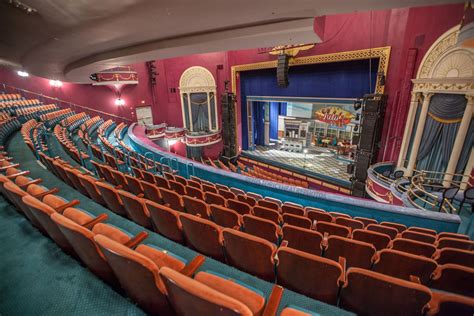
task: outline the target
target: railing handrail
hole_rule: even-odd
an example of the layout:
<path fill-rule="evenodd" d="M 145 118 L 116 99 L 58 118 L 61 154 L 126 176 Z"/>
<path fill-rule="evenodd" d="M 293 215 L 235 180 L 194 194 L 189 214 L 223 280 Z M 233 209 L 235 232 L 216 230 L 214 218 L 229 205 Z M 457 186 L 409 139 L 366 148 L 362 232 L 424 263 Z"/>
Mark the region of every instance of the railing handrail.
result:
<path fill-rule="evenodd" d="M 1 84 L 6 92 L 6 88 L 14 89 L 14 91 L 18 91 L 31 94 L 38 96 L 42 98 L 46 98 L 52 100 L 56 102 L 60 102 L 63 104 L 69 105 L 70 108 L 74 108 L 76 107 L 90 111 L 102 114 L 104 116 L 113 117 L 121 120 L 130 122 L 134 122 L 134 121 L 128 118 L 105 112 L 85 106 L 81 105 L 68 101 L 62 100 L 56 97 L 53 97 L 21 88 L 20 88 L 3 83 Z"/>

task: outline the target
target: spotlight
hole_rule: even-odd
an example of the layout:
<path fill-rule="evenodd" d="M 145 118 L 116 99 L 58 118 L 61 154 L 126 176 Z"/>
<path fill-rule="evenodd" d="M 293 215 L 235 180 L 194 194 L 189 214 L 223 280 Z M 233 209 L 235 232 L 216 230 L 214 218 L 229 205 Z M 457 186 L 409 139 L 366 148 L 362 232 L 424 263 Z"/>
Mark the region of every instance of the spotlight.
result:
<path fill-rule="evenodd" d="M 90 75 L 89 78 L 93 81 L 97 81 L 98 80 L 97 73 L 94 73 Z"/>
<path fill-rule="evenodd" d="M 22 70 L 18 71 L 17 70 L 17 74 L 22 77 L 28 77 L 29 75 L 29 73 L 25 71 L 20 71 Z"/>
<path fill-rule="evenodd" d="M 378 75 L 380 79 L 379 82 L 381 86 L 384 86 L 385 85 L 386 77 L 385 79 L 385 74 L 383 72 L 379 72 Z"/>
<path fill-rule="evenodd" d="M 56 87 L 62 87 L 63 83 L 61 81 L 57 80 L 50 80 L 49 82 L 51 86 Z"/>
<path fill-rule="evenodd" d="M 358 121 L 360 120 L 360 114 L 358 113 L 357 112 L 355 120 Z"/>
<path fill-rule="evenodd" d="M 177 143 L 177 140 L 175 139 L 172 139 L 168 140 L 168 145 L 171 146 L 172 146 Z"/>
<path fill-rule="evenodd" d="M 305 154 L 309 153 L 308 152 L 308 149 L 304 149 L 303 152 Z"/>
<path fill-rule="evenodd" d="M 355 124 L 357 125 L 354 125 L 353 131 L 356 132 L 359 130 L 359 125 Z"/>
<path fill-rule="evenodd" d="M 118 97 L 115 101 L 115 105 L 120 106 L 121 106 L 125 105 L 125 101 L 123 99 L 119 98 Z"/>

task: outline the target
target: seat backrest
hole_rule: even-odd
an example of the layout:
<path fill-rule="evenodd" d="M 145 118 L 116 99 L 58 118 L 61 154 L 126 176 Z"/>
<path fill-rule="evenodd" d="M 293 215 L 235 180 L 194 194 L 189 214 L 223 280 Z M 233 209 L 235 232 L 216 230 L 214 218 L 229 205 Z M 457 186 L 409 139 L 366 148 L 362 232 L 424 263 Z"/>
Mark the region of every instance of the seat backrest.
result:
<path fill-rule="evenodd" d="M 227 262 L 231 265 L 239 269 L 268 281 L 272 282 L 275 278 L 273 258 L 277 247 L 272 243 L 264 239 L 242 232 L 228 228 L 222 230 Z"/>
<path fill-rule="evenodd" d="M 146 228 L 151 228 L 152 226 L 150 216 L 145 204 L 145 199 L 139 198 L 132 194 L 128 192 L 121 190 L 117 190 L 118 194 L 123 202 L 128 217 L 136 223 Z"/>
<path fill-rule="evenodd" d="M 391 227 L 397 229 L 398 232 L 401 233 L 407 229 L 407 226 L 399 223 L 389 222 L 384 221 L 386 222 L 381 222 L 380 225 L 385 226 Z"/>
<path fill-rule="evenodd" d="M 372 231 L 385 234 L 387 235 L 392 239 L 396 238 L 398 234 L 398 230 L 392 227 L 386 226 L 379 224 L 369 224 L 366 228 L 366 230 Z"/>
<path fill-rule="evenodd" d="M 318 231 L 322 234 L 328 233 L 329 236 L 334 235 L 340 236 L 342 237 L 346 237 L 346 238 L 350 236 L 351 232 L 350 228 L 349 228 L 345 226 L 332 223 L 324 222 L 320 221 L 316 223 L 316 231 Z"/>
<path fill-rule="evenodd" d="M 312 225 L 312 221 L 308 218 L 304 216 L 301 216 L 289 213 L 284 213 L 283 216 L 283 222 L 291 225 L 309 229 L 311 229 Z"/>
<path fill-rule="evenodd" d="M 106 204 L 101 194 L 96 185 L 96 181 L 93 177 L 79 174 L 78 177 L 79 180 L 83 186 L 87 191 L 89 196 L 90 197 L 96 202 L 102 205 Z"/>
<path fill-rule="evenodd" d="M 208 192 L 212 193 L 217 194 L 218 191 L 217 190 L 215 186 L 212 186 L 208 184 L 202 184 L 202 188 L 204 192 Z"/>
<path fill-rule="evenodd" d="M 370 243 L 377 249 L 375 250 L 380 250 L 386 248 L 388 245 L 390 241 L 390 237 L 389 236 L 385 234 L 367 230 L 363 229 L 357 229 L 352 232 L 352 237 L 353 239 L 365 242 Z"/>
<path fill-rule="evenodd" d="M 389 246 L 389 248 L 400 251 L 426 257 L 430 259 L 436 250 L 436 248 L 434 245 L 414 240 L 402 238 L 397 238 L 392 240 Z"/>
<path fill-rule="evenodd" d="M 262 206 L 254 206 L 252 210 L 253 214 L 256 216 L 273 221 L 274 223 L 279 224 L 282 220 L 282 218 L 279 212 Z"/>
<path fill-rule="evenodd" d="M 410 276 L 414 276 L 419 278 L 421 284 L 428 285 L 432 272 L 437 268 L 437 263 L 432 259 L 420 256 L 391 249 L 382 249 L 374 257 L 374 266 L 373 271 L 410 281 Z"/>
<path fill-rule="evenodd" d="M 354 217 L 355 220 L 358 220 L 364 223 L 364 227 L 368 226 L 370 224 L 378 224 L 377 220 L 371 218 L 361 217 Z"/>
<path fill-rule="evenodd" d="M 423 233 L 417 231 L 411 230 L 410 228 L 401 233 L 401 237 L 403 238 L 415 240 L 427 243 L 434 244 L 436 240 L 436 238 L 434 235 Z"/>
<path fill-rule="evenodd" d="M 409 226 L 407 230 L 421 233 L 436 236 L 437 234 L 437 232 L 435 230 L 424 228 L 412 226 Z"/>
<path fill-rule="evenodd" d="M 253 315 L 249 308 L 241 302 L 214 289 L 198 281 L 177 272 L 168 268 L 164 267 L 159 271 L 167 290 L 169 301 L 178 315 L 212 315 L 235 316 L 239 315 L 246 316 L 251 316 Z"/>
<path fill-rule="evenodd" d="M 226 205 L 226 200 L 221 196 L 215 193 L 209 192 L 205 192 L 205 201 L 209 204 L 213 204 L 223 206 L 225 207 Z"/>
<path fill-rule="evenodd" d="M 190 214 L 192 214 L 205 219 L 210 219 L 210 213 L 208 204 L 203 201 L 202 200 L 187 196 L 183 196 L 183 200 L 185 211 Z"/>
<path fill-rule="evenodd" d="M 210 205 L 210 211 L 212 215 L 213 221 L 221 227 L 236 228 L 236 227 L 240 228 L 242 221 L 241 215 L 235 211 L 231 209 L 222 206 L 216 205 Z"/>
<path fill-rule="evenodd" d="M 376 252 L 375 248 L 372 244 L 365 242 L 343 237 L 333 235 L 328 237 L 327 241 L 327 245 L 323 256 L 337 262 L 341 256 L 346 259 L 346 267 L 357 267 L 366 269 L 370 269 L 372 265 L 372 259 Z"/>
<path fill-rule="evenodd" d="M 253 195 L 252 197 L 251 192 L 248 192 L 247 195 L 238 195 L 237 198 L 240 201 L 246 203 L 251 206 L 253 207 L 257 204 L 257 200 Z"/>
<path fill-rule="evenodd" d="M 203 190 L 202 189 L 201 183 L 195 180 L 189 179 L 188 179 L 187 183 L 189 184 L 187 185 L 195 188 Z"/>
<path fill-rule="evenodd" d="M 313 230 L 290 225 L 285 223 L 282 229 L 283 235 L 282 239 L 288 242 L 288 247 L 292 248 L 312 254 L 321 256 L 322 251 L 322 247 L 323 235 L 318 232 Z"/>
<path fill-rule="evenodd" d="M 203 254 L 211 257 L 217 260 L 223 261 L 224 257 L 222 245 L 222 235 L 221 228 L 213 222 L 190 214 L 181 213 L 179 216 L 182 225 L 186 243 L 199 252 Z"/>
<path fill-rule="evenodd" d="M 153 201 L 157 203 L 164 203 L 158 186 L 145 181 L 141 181 L 141 182 L 143 189 L 144 196 L 149 200 Z"/>
<path fill-rule="evenodd" d="M 281 235 L 281 230 L 279 226 L 273 222 L 265 219 L 248 214 L 242 216 L 243 217 L 244 231 L 249 234 L 265 239 L 275 244 L 279 244 L 279 239 Z"/>
<path fill-rule="evenodd" d="M 236 199 L 236 195 L 232 192 L 228 190 L 220 189 L 218 189 L 218 194 L 222 196 L 226 199 Z"/>
<path fill-rule="evenodd" d="M 470 268 L 474 267 L 474 252 L 472 251 L 465 250 L 454 248 L 444 248 L 442 249 L 438 249 L 433 256 L 433 257 L 440 265 L 449 263 L 462 265 Z"/>
<path fill-rule="evenodd" d="M 431 291 L 425 286 L 408 281 L 388 276 L 364 269 L 356 268 L 351 268 L 347 271 L 346 282 L 341 291 L 339 307 L 361 315 L 422 315 L 427 308 L 431 298 Z"/>
<path fill-rule="evenodd" d="M 263 196 L 259 194 L 252 192 L 247 192 L 247 197 L 252 198 L 255 202 L 256 204 L 256 201 L 263 199 Z M 254 204 L 252 205 L 250 206 L 252 206 L 256 205 Z"/>
<path fill-rule="evenodd" d="M 183 177 L 178 175 L 174 175 L 174 180 L 180 183 L 184 186 L 186 186 L 188 184 L 187 179 Z"/>
<path fill-rule="evenodd" d="M 125 174 L 125 176 L 128 186 L 129 191 L 134 194 L 137 195 L 144 193 L 143 190 L 142 181 L 141 181 L 135 177 L 127 174 Z"/>
<path fill-rule="evenodd" d="M 281 207 L 282 213 L 287 213 L 296 215 L 300 216 L 304 216 L 307 214 L 302 206 L 295 205 L 291 203 L 285 202 Z"/>
<path fill-rule="evenodd" d="M 454 315 L 459 316 L 472 316 L 474 309 L 474 298 L 470 297 L 452 294 L 444 293 L 436 293 L 436 304 L 432 308 L 427 315 L 430 316 L 450 316 Z"/>
<path fill-rule="evenodd" d="M 280 211 L 280 207 L 278 203 L 266 199 L 262 199 L 257 202 L 257 205 L 260 206 L 272 209 L 278 211 Z"/>
<path fill-rule="evenodd" d="M 327 222 L 331 223 L 333 220 L 333 216 L 328 213 L 323 211 L 319 211 L 314 209 L 307 209 L 307 216 L 310 220 L 320 222 Z"/>
<path fill-rule="evenodd" d="M 153 314 L 173 315 L 174 314 L 168 303 L 165 293 L 164 285 L 159 274 L 159 267 L 149 258 L 102 235 L 98 235 L 93 238 L 106 258 L 118 279 L 122 288 L 126 291 L 127 295 L 139 305 L 142 309 L 148 313 Z"/>
<path fill-rule="evenodd" d="M 171 190 L 166 189 L 164 188 L 160 188 L 159 191 L 165 205 L 176 211 L 183 212 L 184 208 L 181 196 L 177 193 Z"/>
<path fill-rule="evenodd" d="M 474 251 L 474 241 L 466 240 L 464 240 L 457 238 L 444 237 L 437 240 L 436 245 L 438 249 L 446 248 L 446 247 L 472 251 L 473 249 Z"/>
<path fill-rule="evenodd" d="M 353 218 L 350 215 L 343 213 L 331 211 L 332 212 L 328 212 L 333 216 L 333 218 L 343 217 L 344 218 L 349 218 L 347 219 Z"/>
<path fill-rule="evenodd" d="M 154 175 L 154 181 L 158 187 L 168 189 L 170 189 L 169 183 L 167 179 L 164 177 L 156 175 Z"/>
<path fill-rule="evenodd" d="M 179 220 L 179 213 L 176 211 L 166 206 L 147 200 L 145 202 L 155 229 L 156 229 L 158 233 L 166 237 L 167 238 L 179 243 L 184 243 L 184 237 L 181 224 Z"/>
<path fill-rule="evenodd" d="M 108 208 L 115 213 L 120 215 L 122 216 L 126 216 L 127 214 L 122 202 L 118 194 L 116 189 L 110 185 L 100 182 L 96 182 L 96 185 L 101 194 L 101 195 L 105 202 Z"/>
<path fill-rule="evenodd" d="M 235 211 L 241 215 L 250 214 L 251 212 L 251 207 L 247 204 L 238 200 L 234 199 L 228 199 L 227 202 L 227 207 Z"/>
<path fill-rule="evenodd" d="M 186 193 L 185 187 L 182 183 L 172 180 L 168 180 L 170 187 L 170 189 L 181 195 L 185 195 Z"/>
<path fill-rule="evenodd" d="M 186 195 L 189 196 L 202 200 L 204 200 L 204 192 L 199 188 L 198 188 L 191 186 L 188 185 L 186 188 Z"/>
<path fill-rule="evenodd" d="M 115 170 L 110 170 L 112 175 L 115 180 L 116 184 L 121 186 L 123 190 L 129 190 L 127 181 L 126 180 L 125 176 L 122 172 Z"/>
<path fill-rule="evenodd" d="M 335 223 L 341 225 L 348 227 L 352 230 L 351 231 L 356 229 L 360 229 L 364 228 L 364 223 L 358 220 L 357 220 L 350 218 L 340 217 L 336 217 L 335 219 Z"/>
<path fill-rule="evenodd" d="M 442 232 L 437 235 L 437 240 L 439 240 L 442 238 L 452 238 L 464 240 L 470 240 L 469 236 L 467 235 L 455 233 L 446 232 Z M 474 189 L 473 187 L 472 189 Z M 474 193 L 474 190 L 473 191 Z"/>
<path fill-rule="evenodd" d="M 277 253 L 278 258 L 277 275 L 277 283 L 290 290 L 291 290 L 320 301 L 335 305 L 337 303 L 337 299 L 340 283 L 342 281 L 344 272 L 340 264 L 332 260 L 311 254 L 287 247 L 280 247 Z M 307 280 L 317 280 L 317 282 L 312 282 Z"/>
<path fill-rule="evenodd" d="M 431 278 L 430 287 L 436 289 L 444 291 L 458 294 L 470 297 L 474 297 L 474 268 L 471 268 L 455 264 L 445 264 L 443 265 L 439 265 L 433 273 Z"/>
<path fill-rule="evenodd" d="M 76 253 L 92 272 L 109 283 L 114 284 L 116 279 L 111 269 L 102 253 L 97 246 L 93 238 L 96 235 L 91 231 L 85 228 L 66 217 L 58 213 L 51 214 L 51 219 L 57 224 L 59 229 L 64 235 Z"/>

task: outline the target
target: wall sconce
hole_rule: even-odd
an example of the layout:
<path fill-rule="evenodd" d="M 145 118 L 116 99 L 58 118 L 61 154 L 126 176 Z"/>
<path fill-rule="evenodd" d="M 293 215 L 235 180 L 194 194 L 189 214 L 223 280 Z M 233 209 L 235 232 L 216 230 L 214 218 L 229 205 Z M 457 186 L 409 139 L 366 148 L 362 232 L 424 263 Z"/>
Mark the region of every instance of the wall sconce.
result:
<path fill-rule="evenodd" d="M 123 99 L 119 98 L 118 97 L 115 101 L 115 105 L 120 106 L 121 106 L 125 105 L 125 101 Z"/>
<path fill-rule="evenodd" d="M 49 82 L 52 87 L 58 87 L 56 88 L 62 87 L 63 83 L 61 81 L 57 80 L 50 80 Z"/>

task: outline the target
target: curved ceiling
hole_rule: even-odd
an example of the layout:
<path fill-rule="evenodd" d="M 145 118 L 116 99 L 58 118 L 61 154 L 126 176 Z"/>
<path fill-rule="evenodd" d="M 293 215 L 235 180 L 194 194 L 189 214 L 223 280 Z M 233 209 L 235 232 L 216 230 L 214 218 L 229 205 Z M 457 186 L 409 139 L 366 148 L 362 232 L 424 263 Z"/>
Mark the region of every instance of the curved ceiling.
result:
<path fill-rule="evenodd" d="M 447 0 L 336 0 L 239 0 L 235 1 L 213 0 L 199 1 L 189 0 L 31 0 L 1 0 L 0 5 L 0 62 L 22 68 L 33 74 L 44 77 L 75 82 L 90 82 L 89 74 L 108 68 L 144 61 L 205 52 L 275 46 L 283 44 L 319 42 L 319 38 L 313 29 L 314 17 L 329 14 L 352 12 L 358 10 L 380 9 L 459 2 Z M 34 12 L 28 13 L 28 7 Z"/>

